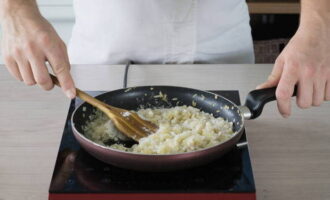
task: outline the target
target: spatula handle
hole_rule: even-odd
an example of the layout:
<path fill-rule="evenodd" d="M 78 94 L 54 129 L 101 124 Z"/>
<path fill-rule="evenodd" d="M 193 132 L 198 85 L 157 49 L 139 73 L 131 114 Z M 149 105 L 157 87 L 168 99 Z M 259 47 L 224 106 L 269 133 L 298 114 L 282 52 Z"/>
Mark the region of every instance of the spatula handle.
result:
<path fill-rule="evenodd" d="M 55 75 L 49 74 L 53 82 L 53 83 L 59 87 L 61 87 L 59 82 L 57 78 L 58 77 L 53 76 Z"/>
<path fill-rule="evenodd" d="M 98 108 L 102 110 L 107 110 L 112 107 L 99 100 L 93 97 L 77 88 L 76 89 L 76 95 L 81 99 Z M 61 87 L 59 82 L 57 78 L 57 77 L 53 76 L 55 75 L 50 74 L 51 80 L 52 78 L 53 83 L 59 87 Z"/>

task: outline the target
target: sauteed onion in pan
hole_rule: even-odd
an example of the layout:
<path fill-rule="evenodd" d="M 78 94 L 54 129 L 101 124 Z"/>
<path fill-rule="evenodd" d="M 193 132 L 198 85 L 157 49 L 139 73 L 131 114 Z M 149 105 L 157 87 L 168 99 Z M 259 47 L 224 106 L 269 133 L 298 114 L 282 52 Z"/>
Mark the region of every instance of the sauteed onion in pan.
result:
<path fill-rule="evenodd" d="M 159 130 L 157 132 L 139 140 L 139 143 L 127 148 L 121 142 L 115 143 L 118 141 L 129 140 L 117 130 L 111 121 L 100 111 L 96 111 L 91 117 L 84 128 L 85 136 L 96 143 L 124 151 L 145 154 L 171 154 L 189 152 L 209 147 L 214 146 L 228 139 L 234 134 L 232 122 L 229 122 L 220 117 L 216 118 L 211 114 L 202 111 L 197 108 L 189 106 L 178 106 L 170 108 L 139 109 L 137 113 L 139 116 L 154 123 L 159 126 Z M 111 144 L 107 144 L 107 141 L 116 141 Z"/>

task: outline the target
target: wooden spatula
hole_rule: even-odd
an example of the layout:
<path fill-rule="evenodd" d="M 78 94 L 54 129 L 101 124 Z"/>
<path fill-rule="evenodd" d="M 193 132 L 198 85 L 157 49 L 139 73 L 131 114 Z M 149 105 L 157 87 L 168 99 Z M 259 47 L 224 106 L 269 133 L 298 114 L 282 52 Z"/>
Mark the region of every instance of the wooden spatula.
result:
<path fill-rule="evenodd" d="M 136 113 L 123 109 L 111 106 L 99 100 L 76 88 L 76 95 L 83 100 L 87 102 L 100 110 L 108 116 L 113 122 L 117 129 L 125 135 L 132 139 L 136 141 L 151 134 L 156 132 L 158 128 L 156 125 L 139 117 Z M 52 80 L 57 86 L 61 87 L 57 78 L 50 73 Z"/>

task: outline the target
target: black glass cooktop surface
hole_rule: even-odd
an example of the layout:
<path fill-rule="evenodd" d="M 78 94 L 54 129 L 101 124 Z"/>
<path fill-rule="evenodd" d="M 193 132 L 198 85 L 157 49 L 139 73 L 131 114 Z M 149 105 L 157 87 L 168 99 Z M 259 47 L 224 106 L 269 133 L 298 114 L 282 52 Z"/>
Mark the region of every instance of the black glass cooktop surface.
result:
<path fill-rule="evenodd" d="M 255 199 L 255 188 L 248 147 L 239 148 L 235 148 L 221 158 L 209 164 L 195 168 L 171 172 L 161 172 L 157 173 L 133 171 L 116 167 L 102 162 L 93 157 L 83 150 L 75 139 L 72 132 L 70 121 L 71 115 L 77 103 L 73 100 L 70 106 L 53 174 L 49 191 L 49 199 L 66 199 L 65 195 L 74 194 L 79 194 L 80 200 L 85 195 L 101 194 L 105 194 L 156 193 L 166 194 L 175 193 L 212 193 L 213 195 L 219 193 L 238 193 L 253 194 L 250 199 Z M 239 105 L 240 104 L 238 91 L 213 91 L 229 99 Z M 244 133 L 240 141 L 245 141 L 246 137 Z M 66 198 L 74 200 L 73 196 Z M 99 196 L 98 199 L 106 199 Z"/>

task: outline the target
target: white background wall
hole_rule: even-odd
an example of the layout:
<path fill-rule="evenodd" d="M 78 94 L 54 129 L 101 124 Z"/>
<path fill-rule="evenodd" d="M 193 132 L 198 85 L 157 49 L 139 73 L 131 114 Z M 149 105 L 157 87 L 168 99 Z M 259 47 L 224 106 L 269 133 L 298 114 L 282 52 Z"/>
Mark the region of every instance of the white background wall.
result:
<path fill-rule="evenodd" d="M 74 14 L 72 6 L 72 1 L 74 0 L 37 0 L 39 7 L 40 10 L 43 16 L 50 21 L 50 22 L 54 27 L 62 39 L 67 43 L 68 43 L 69 39 L 70 39 L 72 27 L 74 23 Z M 3 60 L 1 54 L 1 49 L 0 51 L 0 64 L 3 64 Z M 1 26 L 0 28 L 0 37 L 1 35 Z"/>

